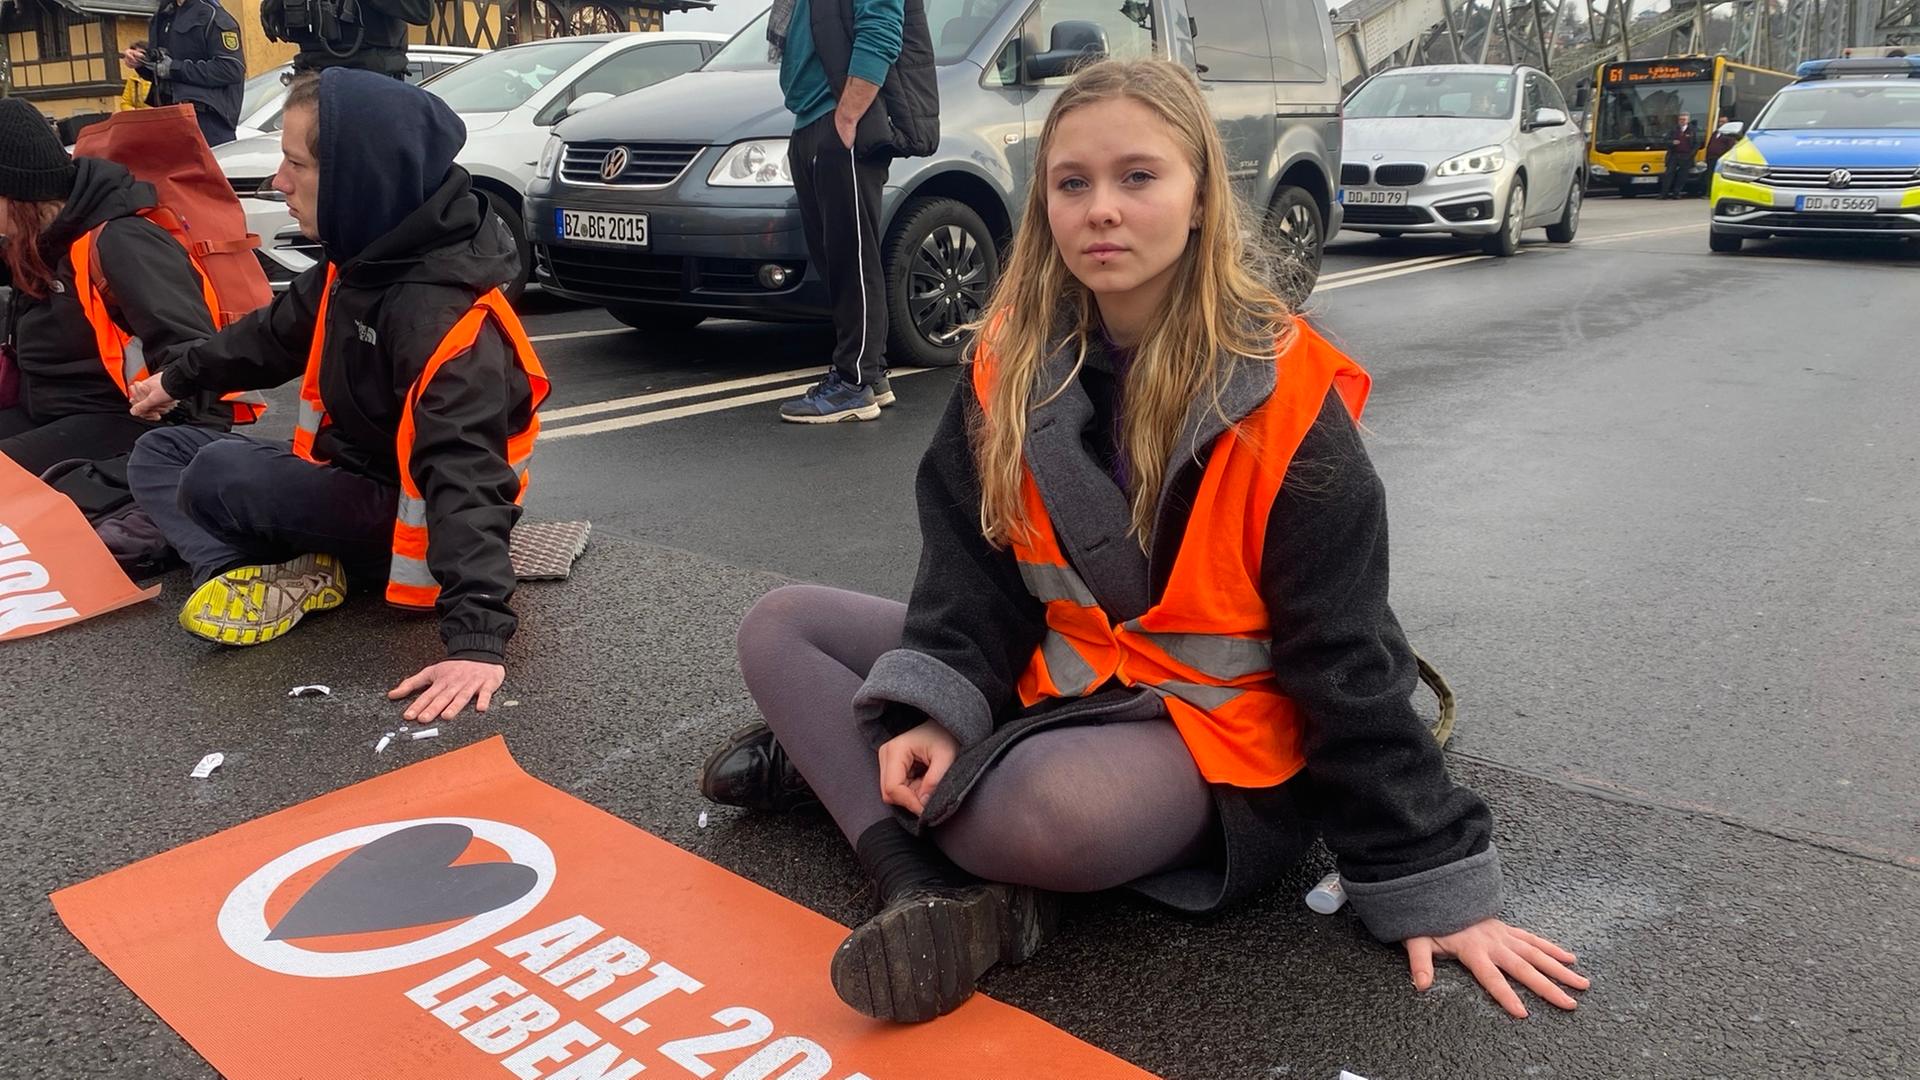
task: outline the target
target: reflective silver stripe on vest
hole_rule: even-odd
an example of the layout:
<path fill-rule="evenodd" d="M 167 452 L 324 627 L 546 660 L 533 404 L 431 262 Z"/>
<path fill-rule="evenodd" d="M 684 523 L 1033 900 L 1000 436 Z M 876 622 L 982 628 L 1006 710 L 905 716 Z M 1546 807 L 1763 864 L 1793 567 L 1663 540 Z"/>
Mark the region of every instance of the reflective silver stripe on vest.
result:
<path fill-rule="evenodd" d="M 1214 686 L 1175 681 L 1167 681 L 1148 687 L 1164 697 L 1176 697 L 1205 711 L 1216 711 L 1245 692 L 1243 688 Z"/>
<path fill-rule="evenodd" d="M 424 499 L 402 495 L 399 499 L 396 512 L 398 521 L 402 524 L 421 528 L 425 528 L 427 523 L 426 517 L 427 507 Z"/>
<path fill-rule="evenodd" d="M 1098 607 L 1097 602 L 1079 575 L 1069 567 L 1022 561 L 1017 564 L 1023 581 L 1031 594 L 1042 602 L 1067 601 L 1083 607 Z"/>
<path fill-rule="evenodd" d="M 310 435 L 317 435 L 322 425 L 325 415 L 324 410 L 308 401 L 304 397 L 299 400 L 299 408 L 295 428 Z"/>
<path fill-rule="evenodd" d="M 144 349 L 142 341 L 137 337 L 133 337 L 128 340 L 123 349 L 122 370 L 123 377 L 130 391 L 133 383 L 145 374 Z"/>
<path fill-rule="evenodd" d="M 389 580 L 392 584 L 438 589 L 438 585 L 425 560 L 402 556 L 395 554 L 390 561 Z"/>
<path fill-rule="evenodd" d="M 1273 669 L 1270 645 L 1260 640 L 1220 635 L 1184 633 L 1156 633 L 1143 630 L 1137 618 L 1124 624 L 1125 628 L 1146 638 L 1183 664 L 1223 681 L 1269 672 Z"/>
<path fill-rule="evenodd" d="M 1098 674 L 1078 653 L 1067 638 L 1056 631 L 1050 629 L 1040 648 L 1049 676 L 1062 695 L 1073 697 L 1082 696 L 1093 690 L 1099 679 Z"/>

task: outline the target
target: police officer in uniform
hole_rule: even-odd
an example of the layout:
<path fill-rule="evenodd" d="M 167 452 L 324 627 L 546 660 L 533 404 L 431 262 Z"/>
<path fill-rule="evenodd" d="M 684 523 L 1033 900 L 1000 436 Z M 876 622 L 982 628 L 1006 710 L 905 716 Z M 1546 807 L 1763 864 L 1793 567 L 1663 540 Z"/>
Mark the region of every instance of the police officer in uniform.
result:
<path fill-rule="evenodd" d="M 292 64 L 296 74 L 335 66 L 359 68 L 403 79 L 407 68 L 407 24 L 427 26 L 432 18 L 435 0 L 263 0 L 260 11 L 263 28 L 269 39 L 297 44 L 300 49 Z"/>
<path fill-rule="evenodd" d="M 191 103 L 209 147 L 234 140 L 246 75 L 238 21 L 214 0 L 163 0 L 152 18 L 147 48 L 131 47 L 122 53 L 122 61 L 153 84 L 147 102 L 155 106 Z"/>

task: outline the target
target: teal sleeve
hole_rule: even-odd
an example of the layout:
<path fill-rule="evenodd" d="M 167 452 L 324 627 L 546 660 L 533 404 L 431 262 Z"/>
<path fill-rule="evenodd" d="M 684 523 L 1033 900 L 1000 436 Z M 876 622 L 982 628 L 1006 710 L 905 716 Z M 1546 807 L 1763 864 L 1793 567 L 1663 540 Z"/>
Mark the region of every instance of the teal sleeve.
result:
<path fill-rule="evenodd" d="M 884 85 L 890 68 L 898 57 L 902 46 L 904 15 L 904 0 L 854 0 L 854 37 L 848 69 L 848 75 L 878 85 Z"/>

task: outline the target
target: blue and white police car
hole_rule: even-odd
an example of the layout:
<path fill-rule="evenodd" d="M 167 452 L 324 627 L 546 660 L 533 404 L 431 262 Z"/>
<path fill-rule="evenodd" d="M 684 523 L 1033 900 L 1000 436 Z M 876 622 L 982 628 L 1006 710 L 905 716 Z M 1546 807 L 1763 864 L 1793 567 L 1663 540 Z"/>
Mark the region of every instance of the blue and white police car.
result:
<path fill-rule="evenodd" d="M 1710 188 L 1710 247 L 1715 252 L 1739 252 L 1744 240 L 1770 236 L 1864 236 L 1920 239 L 1920 56 L 1866 60 L 1813 61 L 1801 66 L 1800 81 L 1779 91 L 1717 165 Z"/>

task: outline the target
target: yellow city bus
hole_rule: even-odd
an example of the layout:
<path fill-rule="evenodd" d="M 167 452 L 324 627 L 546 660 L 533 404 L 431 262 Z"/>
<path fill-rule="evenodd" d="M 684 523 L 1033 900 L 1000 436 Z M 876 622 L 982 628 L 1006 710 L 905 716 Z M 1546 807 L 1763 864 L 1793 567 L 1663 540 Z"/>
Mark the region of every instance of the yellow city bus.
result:
<path fill-rule="evenodd" d="M 1700 135 L 1689 189 L 1703 190 L 1708 178 L 1704 158 L 1706 145 L 1722 122 L 1751 120 L 1779 89 L 1794 81 L 1793 75 L 1729 61 L 1725 56 L 1693 56 L 1606 62 L 1596 68 L 1593 84 L 1594 101 L 1589 111 L 1589 188 L 1614 187 L 1624 197 L 1655 190 L 1665 169 L 1666 138 L 1681 111 L 1689 114 Z"/>

